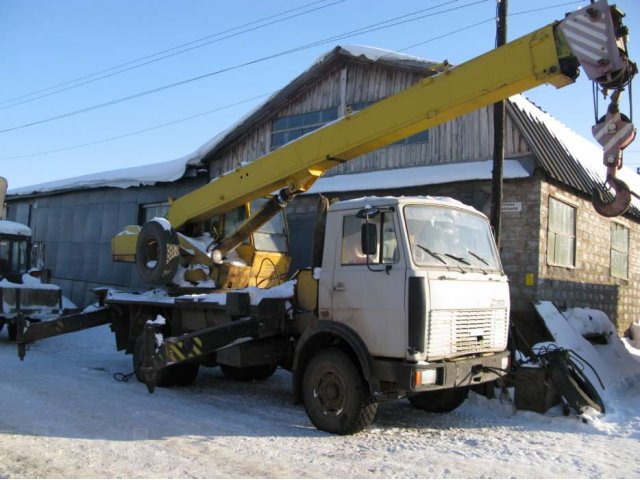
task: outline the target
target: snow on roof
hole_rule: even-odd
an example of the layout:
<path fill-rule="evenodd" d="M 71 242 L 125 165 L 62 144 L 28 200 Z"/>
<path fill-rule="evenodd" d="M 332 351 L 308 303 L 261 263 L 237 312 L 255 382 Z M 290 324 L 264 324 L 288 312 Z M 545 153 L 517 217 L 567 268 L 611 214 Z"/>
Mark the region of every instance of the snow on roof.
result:
<path fill-rule="evenodd" d="M 193 154 L 174 160 L 158 163 L 102 172 L 48 182 L 30 186 L 9 190 L 8 195 L 25 195 L 71 189 L 75 190 L 105 187 L 127 188 L 134 186 L 150 185 L 160 182 L 170 182 L 182 178 L 188 166 L 197 164 L 201 158 L 195 151 Z"/>
<path fill-rule="evenodd" d="M 370 46 L 358 45 L 344 45 L 339 47 L 343 52 L 355 57 L 361 57 L 376 62 L 381 60 L 398 63 L 406 62 L 413 63 L 423 64 L 428 67 L 438 63 L 421 57 L 404 54 L 390 50 Z M 335 49 L 324 54 L 317 59 L 314 64 L 322 63 Z"/>
<path fill-rule="evenodd" d="M 11 221 L 4 220 L 0 220 L 0 234 L 16 235 L 27 236 L 31 236 L 32 233 L 30 228 L 25 225 Z"/>
<path fill-rule="evenodd" d="M 401 188 L 475 180 L 487 180 L 492 178 L 493 162 L 489 160 L 449 164 L 403 168 L 361 173 L 346 174 L 320 178 L 306 193 L 310 194 L 328 192 L 358 191 Z M 506 159 L 504 163 L 504 179 L 527 178 L 532 174 L 525 169 L 521 161 L 513 159 Z"/>
<path fill-rule="evenodd" d="M 598 183 L 603 183 L 606 177 L 606 169 L 603 163 L 603 152 L 602 148 L 574 131 L 546 112 L 541 109 L 520 93 L 509 98 L 512 103 L 529 117 L 545 125 L 550 133 L 560 142 L 565 149 L 579 164 L 591 179 Z M 635 192 L 640 192 L 640 177 L 631 169 L 624 167 L 616 175 L 623 181 Z M 640 209 L 640 200 L 632 197 L 632 203 Z"/>

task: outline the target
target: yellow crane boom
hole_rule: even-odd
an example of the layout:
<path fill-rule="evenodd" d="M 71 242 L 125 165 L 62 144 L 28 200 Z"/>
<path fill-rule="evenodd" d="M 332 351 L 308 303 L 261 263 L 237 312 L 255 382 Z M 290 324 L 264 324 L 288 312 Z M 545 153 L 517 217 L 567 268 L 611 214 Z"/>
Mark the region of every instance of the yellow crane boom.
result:
<path fill-rule="evenodd" d="M 444 65 L 439 74 L 427 78 L 407 89 L 356 113 L 348 115 L 214 180 L 208 184 L 172 202 L 166 218 L 173 229 L 179 229 L 189 223 L 201 222 L 217 214 L 224 213 L 253 200 L 281 190 L 281 201 L 273 201 L 267 214 L 249 224 L 227 244 L 222 254 L 236 246 L 258 226 L 272 216 L 277 209 L 275 204 L 309 188 L 327 170 L 339 164 L 513 95 L 546 83 L 559 88 L 575 81 L 581 63 L 588 76 L 607 88 L 622 88 L 635 71 L 635 65 L 627 59 L 625 43 L 621 39 L 621 13 L 603 0 L 570 15 L 563 21 L 553 23 L 453 68 Z M 141 248 L 135 230 L 130 230 L 131 234 L 114 237 L 113 252 L 115 259 L 132 261 Z M 589 44 L 597 53 L 586 52 L 580 35 L 589 35 L 590 28 L 600 45 Z M 580 27 L 575 35 L 571 21 Z M 157 256 L 162 260 L 167 254 L 160 251 Z M 177 254 L 174 247 L 173 257 L 164 263 L 169 264 Z M 170 244 L 179 242 L 176 238 L 166 240 Z M 169 266 L 163 278 L 170 278 Z"/>

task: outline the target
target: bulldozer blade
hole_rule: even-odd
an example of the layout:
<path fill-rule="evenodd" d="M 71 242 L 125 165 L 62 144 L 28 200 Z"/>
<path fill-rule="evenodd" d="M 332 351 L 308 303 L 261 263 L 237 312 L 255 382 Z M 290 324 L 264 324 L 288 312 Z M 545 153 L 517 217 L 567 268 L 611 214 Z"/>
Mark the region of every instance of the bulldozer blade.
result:
<path fill-rule="evenodd" d="M 615 197 L 609 201 L 605 200 L 603 193 L 604 190 L 610 198 L 611 194 L 602 187 L 597 187 L 592 190 L 592 204 L 597 213 L 605 217 L 614 217 L 622 215 L 627 211 L 630 206 L 631 200 L 631 192 L 626 183 L 612 176 L 608 176 L 606 183 L 610 185 L 615 192 Z"/>

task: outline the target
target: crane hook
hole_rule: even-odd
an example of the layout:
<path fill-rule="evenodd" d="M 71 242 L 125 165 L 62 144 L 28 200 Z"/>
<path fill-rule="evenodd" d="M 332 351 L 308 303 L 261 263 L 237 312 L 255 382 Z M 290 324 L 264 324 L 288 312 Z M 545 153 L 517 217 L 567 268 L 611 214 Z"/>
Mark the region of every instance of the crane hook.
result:
<path fill-rule="evenodd" d="M 603 187 L 597 187 L 592 190 L 592 204 L 597 213 L 605 217 L 613 217 L 623 215 L 628 209 L 631 202 L 631 193 L 629 188 L 626 183 L 612 175 L 608 175 L 605 184 L 609 185 L 615 192 L 615 196 L 613 201 L 605 201 L 603 197 Z"/>
<path fill-rule="evenodd" d="M 610 186 L 615 193 L 614 201 L 605 201 L 602 194 L 605 188 L 600 187 L 594 188 L 592 192 L 592 203 L 596 211 L 601 215 L 607 217 L 614 217 L 624 214 L 629 208 L 631 201 L 631 192 L 627 184 L 616 177 L 616 173 L 623 166 L 623 150 L 635 139 L 636 131 L 629 118 L 619 112 L 618 99 L 622 89 L 618 89 L 611 95 L 611 101 L 606 115 L 599 119 L 592 129 L 593 134 L 596 139 L 603 147 L 603 162 L 607 169 L 607 176 L 605 184 Z"/>

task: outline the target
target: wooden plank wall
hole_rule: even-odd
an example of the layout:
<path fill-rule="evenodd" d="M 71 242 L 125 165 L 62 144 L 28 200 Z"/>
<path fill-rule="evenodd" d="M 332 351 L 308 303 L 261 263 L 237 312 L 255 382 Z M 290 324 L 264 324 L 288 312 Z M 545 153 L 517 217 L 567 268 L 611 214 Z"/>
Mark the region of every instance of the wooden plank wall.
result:
<path fill-rule="evenodd" d="M 492 107 L 486 107 L 429 130 L 428 143 L 391 146 L 371 153 L 344 164 L 326 174 L 329 175 L 425 165 L 491 159 L 493 154 Z M 328 75 L 322 77 L 296 97 L 283 109 L 273 112 L 273 118 L 341 106 L 341 90 L 346 105 L 379 100 L 407 88 L 423 78 L 423 74 L 365 63 L 355 62 L 347 64 L 346 87 L 341 88 L 341 68 L 337 68 Z M 270 144 L 271 120 L 259 125 L 241 140 L 230 147 L 211 163 L 211 178 L 238 167 L 242 162 L 251 161 L 268 152 Z M 530 154 L 530 150 L 509 118 L 507 117 L 505 157 L 511 157 Z"/>

